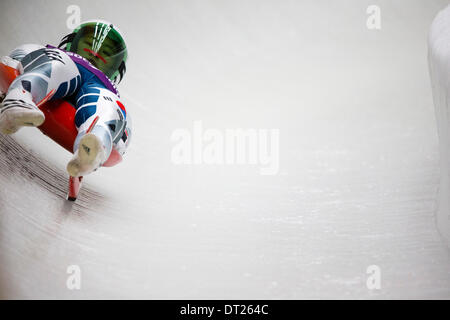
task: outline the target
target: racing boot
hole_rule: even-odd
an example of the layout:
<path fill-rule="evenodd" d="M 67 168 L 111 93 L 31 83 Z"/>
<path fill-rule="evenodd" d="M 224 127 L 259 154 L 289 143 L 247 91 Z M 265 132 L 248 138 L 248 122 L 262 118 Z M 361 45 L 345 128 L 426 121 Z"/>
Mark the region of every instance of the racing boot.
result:
<path fill-rule="evenodd" d="M 95 125 L 93 129 L 87 133 L 83 132 L 78 135 L 74 145 L 74 149 L 75 151 L 73 157 L 69 162 L 67 166 L 67 170 L 70 176 L 75 177 L 83 176 L 95 171 L 108 159 L 112 149 L 112 138 L 109 130 L 101 125 Z"/>
<path fill-rule="evenodd" d="M 9 91 L 0 104 L 0 132 L 4 134 L 12 134 L 18 131 L 23 126 L 31 126 L 36 127 L 41 125 L 45 120 L 44 114 L 36 105 L 33 101 L 31 95 L 28 91 L 17 88 Z"/>

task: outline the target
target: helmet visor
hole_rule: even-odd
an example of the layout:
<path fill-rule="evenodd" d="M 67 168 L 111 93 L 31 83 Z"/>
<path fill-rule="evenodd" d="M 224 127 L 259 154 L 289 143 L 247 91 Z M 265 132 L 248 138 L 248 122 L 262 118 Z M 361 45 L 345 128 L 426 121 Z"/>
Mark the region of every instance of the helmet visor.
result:
<path fill-rule="evenodd" d="M 111 79 L 115 77 L 121 63 L 125 58 L 126 60 L 127 50 L 125 44 L 120 34 L 109 25 L 100 23 L 93 23 L 81 27 L 76 34 L 72 43 L 70 50 L 84 57 Z"/>

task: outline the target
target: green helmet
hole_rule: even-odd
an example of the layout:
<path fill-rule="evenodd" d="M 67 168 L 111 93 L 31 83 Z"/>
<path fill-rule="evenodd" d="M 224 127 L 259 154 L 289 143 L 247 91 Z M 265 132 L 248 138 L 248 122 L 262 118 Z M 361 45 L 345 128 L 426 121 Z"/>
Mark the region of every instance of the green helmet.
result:
<path fill-rule="evenodd" d="M 85 58 L 106 75 L 111 80 L 118 83 L 123 77 L 126 71 L 127 49 L 124 39 L 119 29 L 109 22 L 100 20 L 83 22 L 81 25 L 74 29 L 72 33 L 64 37 L 58 47 L 77 54 Z"/>

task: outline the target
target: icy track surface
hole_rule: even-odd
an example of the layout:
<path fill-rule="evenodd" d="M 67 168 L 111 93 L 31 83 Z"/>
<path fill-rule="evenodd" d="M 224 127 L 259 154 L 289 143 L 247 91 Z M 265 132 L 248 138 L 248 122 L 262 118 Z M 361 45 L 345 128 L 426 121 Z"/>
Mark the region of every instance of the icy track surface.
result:
<path fill-rule="evenodd" d="M 0 136 L 0 298 L 208 298 L 212 299 L 387 298 L 450 298 L 450 251 L 436 227 L 437 195 L 439 180 L 438 140 L 427 63 L 427 36 L 432 20 L 448 1 L 381 1 L 383 29 L 376 31 L 366 29 L 366 1 L 144 1 L 140 2 L 62 1 L 4 1 L 0 2 L 1 55 L 23 43 L 56 43 L 68 32 L 66 7 L 77 2 L 83 19 L 102 18 L 115 22 L 127 36 L 130 53 L 128 72 L 119 90 L 134 121 L 134 138 L 124 162 L 115 168 L 105 168 L 87 177 L 77 203 L 66 203 L 67 176 L 64 168 L 71 155 L 36 130 L 28 128 L 11 137 Z M 173 165 L 171 133 L 178 128 L 192 129 L 194 120 L 201 120 L 204 127 L 222 130 L 230 128 L 280 129 L 280 168 L 277 176 L 261 176 L 257 166 Z M 381 269 L 381 290 L 368 291 L 366 269 L 373 264 Z M 81 267 L 81 290 L 67 290 L 66 283 L 70 264 Z"/>

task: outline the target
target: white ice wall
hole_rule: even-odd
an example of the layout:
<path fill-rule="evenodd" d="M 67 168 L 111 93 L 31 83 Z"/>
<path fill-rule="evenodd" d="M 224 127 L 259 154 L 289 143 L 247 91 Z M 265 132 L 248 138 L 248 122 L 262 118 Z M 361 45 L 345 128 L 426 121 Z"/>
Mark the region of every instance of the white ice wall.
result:
<path fill-rule="evenodd" d="M 429 39 L 429 64 L 437 124 L 439 139 L 441 177 L 440 182 L 436 220 L 438 229 L 450 245 L 450 181 L 449 177 L 450 169 L 450 133 L 449 129 L 450 121 L 450 103 L 449 99 L 450 87 L 450 5 L 438 14 L 432 24 Z"/>

